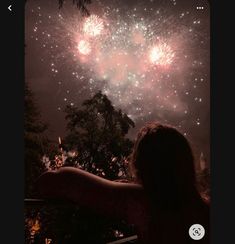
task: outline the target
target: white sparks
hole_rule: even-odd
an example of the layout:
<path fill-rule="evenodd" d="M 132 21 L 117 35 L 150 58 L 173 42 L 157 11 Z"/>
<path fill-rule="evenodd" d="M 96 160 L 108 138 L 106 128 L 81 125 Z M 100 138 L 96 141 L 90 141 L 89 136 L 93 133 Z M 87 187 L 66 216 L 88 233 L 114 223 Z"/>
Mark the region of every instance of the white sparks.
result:
<path fill-rule="evenodd" d="M 84 23 L 83 29 L 84 33 L 85 33 L 90 36 L 94 37 L 101 34 L 102 30 L 104 29 L 104 25 L 103 20 L 96 15 L 92 15 L 86 19 Z"/>
<path fill-rule="evenodd" d="M 90 43 L 84 40 L 81 40 L 78 44 L 78 49 L 80 53 L 84 55 L 88 55 L 91 51 L 91 48 Z"/>
<path fill-rule="evenodd" d="M 165 43 L 160 43 L 151 48 L 149 56 L 150 60 L 153 64 L 160 65 L 168 65 L 172 63 L 175 56 L 175 54 L 171 48 L 170 46 Z"/>

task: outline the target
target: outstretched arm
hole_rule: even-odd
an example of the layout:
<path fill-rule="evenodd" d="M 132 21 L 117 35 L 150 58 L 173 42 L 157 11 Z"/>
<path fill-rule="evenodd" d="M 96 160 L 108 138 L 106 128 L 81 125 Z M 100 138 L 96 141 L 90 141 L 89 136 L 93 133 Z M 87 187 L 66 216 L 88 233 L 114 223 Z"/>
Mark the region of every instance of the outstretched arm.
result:
<path fill-rule="evenodd" d="M 82 170 L 70 167 L 66 167 L 58 170 L 54 171 L 47 172 L 40 176 L 38 183 L 38 187 L 42 197 L 49 198 L 57 198 L 66 199 L 74 202 L 79 204 L 79 205 L 88 207 L 100 213 L 106 214 L 111 216 L 123 218 L 127 218 L 128 212 L 128 203 L 130 199 L 137 198 L 142 190 L 142 187 L 136 184 L 132 184 L 113 182 L 94 175 Z"/>

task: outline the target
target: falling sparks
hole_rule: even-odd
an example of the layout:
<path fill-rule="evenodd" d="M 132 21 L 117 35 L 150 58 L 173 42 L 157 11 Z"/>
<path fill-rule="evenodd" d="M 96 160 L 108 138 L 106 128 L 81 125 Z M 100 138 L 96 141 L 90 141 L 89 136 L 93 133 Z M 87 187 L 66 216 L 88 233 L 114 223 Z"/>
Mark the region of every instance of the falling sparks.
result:
<path fill-rule="evenodd" d="M 34 242 L 34 238 L 36 234 L 40 231 L 41 227 L 40 218 L 39 219 L 39 214 L 36 214 L 38 215 L 34 218 L 28 218 L 26 219 L 26 223 L 28 227 L 30 232 L 30 236 L 32 243 Z"/>

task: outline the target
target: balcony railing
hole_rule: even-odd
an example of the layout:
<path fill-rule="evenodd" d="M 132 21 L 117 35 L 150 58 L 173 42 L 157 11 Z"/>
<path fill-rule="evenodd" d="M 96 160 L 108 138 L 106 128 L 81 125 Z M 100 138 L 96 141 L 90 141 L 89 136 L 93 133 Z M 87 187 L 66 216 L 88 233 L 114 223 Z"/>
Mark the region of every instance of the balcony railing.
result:
<path fill-rule="evenodd" d="M 72 206 L 73 204 L 69 202 L 60 200 L 53 200 L 35 199 L 25 199 L 24 202 L 25 206 L 35 207 L 40 206 L 59 206 L 70 205 Z M 121 244 L 136 243 L 137 239 L 137 235 L 133 235 L 133 236 L 126 237 L 121 239 L 105 243 L 108 244 Z"/>

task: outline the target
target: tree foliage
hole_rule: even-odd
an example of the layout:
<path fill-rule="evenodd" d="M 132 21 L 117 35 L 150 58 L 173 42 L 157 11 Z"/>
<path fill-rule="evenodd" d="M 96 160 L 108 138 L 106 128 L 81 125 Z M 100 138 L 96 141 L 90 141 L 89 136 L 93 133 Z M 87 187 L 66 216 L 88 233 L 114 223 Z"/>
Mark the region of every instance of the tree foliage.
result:
<path fill-rule="evenodd" d="M 41 121 L 40 113 L 38 109 L 34 100 L 34 96 L 28 85 L 29 84 L 25 84 L 24 109 L 24 133 L 25 155 L 25 197 L 31 197 L 35 195 L 34 188 L 34 183 L 37 178 L 42 172 L 43 169 L 41 161 L 42 156 L 44 153 L 48 144 L 48 140 L 44 134 L 47 128 L 47 125 Z"/>
<path fill-rule="evenodd" d="M 72 0 L 72 3 L 80 10 L 82 14 L 86 15 L 90 15 L 90 13 L 88 9 L 87 10 L 87 5 L 92 3 L 92 1 L 90 0 Z M 59 5 L 59 8 L 62 8 L 65 2 L 65 0 L 57 0 Z M 25 0 L 25 5 L 28 1 L 29 0 Z"/>
<path fill-rule="evenodd" d="M 73 4 L 75 4 L 77 7 L 83 14 L 88 15 L 89 15 L 89 10 L 88 12 L 87 6 L 89 3 L 90 5 L 92 1 L 90 0 L 72 0 Z M 59 8 L 62 8 L 63 4 L 64 4 L 65 0 L 58 0 L 59 4 Z"/>
<path fill-rule="evenodd" d="M 100 92 L 99 92 L 92 97 L 92 98 L 85 101 L 82 105 L 82 109 L 72 106 L 67 106 L 66 111 L 66 119 L 68 122 L 67 126 L 68 132 L 64 145 L 67 150 L 75 150 L 78 152 L 76 157 L 69 163 L 75 166 L 79 166 L 90 172 L 104 177 L 110 179 L 116 179 L 121 177 L 119 176 L 126 174 L 125 170 L 126 158 L 130 153 L 132 147 L 132 143 L 126 136 L 130 128 L 135 126 L 134 122 L 124 113 L 119 109 L 115 109 L 108 97 Z"/>
<path fill-rule="evenodd" d="M 134 122 L 124 113 L 113 106 L 107 96 L 99 92 L 91 98 L 85 101 L 80 109 L 70 105 L 66 109 L 66 114 L 68 134 L 61 146 L 65 149 L 59 152 L 64 153 L 69 157 L 66 158 L 65 165 L 80 167 L 97 175 L 111 179 L 119 179 L 126 175 L 126 168 L 125 159 L 129 154 L 132 147 L 132 142 L 126 136 L 130 128 L 134 126 Z M 26 231 L 25 235 L 26 243 L 44 243 L 46 238 L 52 239 L 53 243 L 106 243 L 123 235 L 128 236 L 134 233 L 132 227 L 129 227 L 124 221 L 114 220 L 96 213 L 84 207 L 66 205 L 56 206 L 45 206 L 40 209 L 33 207 L 27 207 L 25 221 Z M 32 140 L 28 141 L 26 151 L 31 151 L 31 147 L 35 142 L 35 136 L 40 138 L 46 128 L 40 121 L 40 115 L 34 102 L 32 93 L 26 85 L 25 104 L 26 102 L 26 111 L 25 115 L 27 135 L 31 135 Z M 40 172 L 37 167 L 42 164 L 39 160 L 41 160 L 43 150 L 36 142 L 34 150 L 39 159 L 37 160 L 28 155 L 27 158 L 30 167 L 35 171 L 34 176 Z M 76 156 L 68 156 L 73 151 L 76 151 Z M 32 176 L 32 172 L 27 171 L 26 176 Z M 30 177 L 28 183 L 26 184 L 32 184 L 32 178 Z"/>

